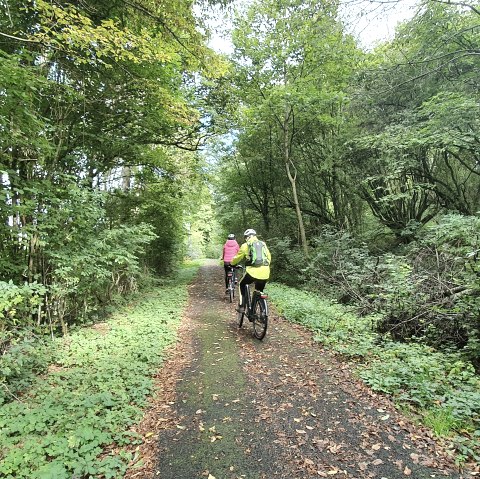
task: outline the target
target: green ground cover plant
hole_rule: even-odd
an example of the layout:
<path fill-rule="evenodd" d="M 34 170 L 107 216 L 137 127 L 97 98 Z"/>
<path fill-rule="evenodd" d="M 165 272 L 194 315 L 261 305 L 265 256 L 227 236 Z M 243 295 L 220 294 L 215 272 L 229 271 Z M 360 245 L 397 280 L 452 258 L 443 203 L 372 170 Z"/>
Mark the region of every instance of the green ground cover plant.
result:
<path fill-rule="evenodd" d="M 109 320 L 89 328 L 84 328 L 56 340 L 43 349 L 42 364 L 49 363 L 47 374 L 37 377 L 33 384 L 16 399 L 0 407 L 0 434 L 2 441 L 0 452 L 0 476 L 5 478 L 62 479 L 101 477 L 110 478 L 121 477 L 130 458 L 120 448 L 136 439 L 129 429 L 141 416 L 147 397 L 153 390 L 153 374 L 163 362 L 165 348 L 176 340 L 176 333 L 187 298 L 187 285 L 197 271 L 197 266 L 193 264 L 183 268 L 175 279 L 162 281 L 160 285 L 139 295 L 127 306 L 113 314 Z"/>
<path fill-rule="evenodd" d="M 429 346 L 413 342 L 396 342 L 387 336 L 374 332 L 374 326 L 380 317 L 373 315 L 361 317 L 354 313 L 353 309 L 319 297 L 313 293 L 299 290 L 272 282 L 268 287 L 270 297 L 280 313 L 287 319 L 305 326 L 314 332 L 314 339 L 338 353 L 357 361 L 359 375 L 373 390 L 390 395 L 399 406 L 417 414 L 437 435 L 449 437 L 455 447 L 458 461 L 480 460 L 480 381 L 471 363 L 462 356 L 461 352 L 440 352 Z"/>

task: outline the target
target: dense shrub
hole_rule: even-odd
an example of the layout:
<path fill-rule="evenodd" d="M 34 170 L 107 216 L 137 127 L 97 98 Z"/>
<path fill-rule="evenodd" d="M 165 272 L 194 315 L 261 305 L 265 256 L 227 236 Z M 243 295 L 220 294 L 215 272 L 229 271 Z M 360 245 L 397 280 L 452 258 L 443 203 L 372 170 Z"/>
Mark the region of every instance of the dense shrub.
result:
<path fill-rule="evenodd" d="M 41 309 L 43 302 L 43 298 L 47 290 L 45 286 L 35 283 L 18 286 L 11 281 L 8 282 L 0 281 L 0 354 L 4 351 L 4 343 L 8 343 L 8 339 L 16 328 L 23 327 L 29 328 L 33 327 L 40 322 L 41 316 Z"/>
<path fill-rule="evenodd" d="M 480 219 L 476 217 L 468 217 L 457 215 L 449 215 L 422 231 L 417 240 L 409 245 L 403 257 L 395 256 L 396 264 L 378 287 L 374 307 L 384 312 L 384 319 L 380 325 L 381 331 L 390 331 L 397 339 L 416 338 L 436 347 L 447 348 L 451 346 L 462 349 L 472 361 L 478 360 L 480 350 L 479 346 L 480 326 L 478 319 L 480 315 L 480 263 L 476 261 L 479 250 Z"/>
<path fill-rule="evenodd" d="M 272 278 L 291 286 L 296 285 L 303 285 L 308 281 L 308 276 L 304 270 L 307 268 L 308 262 L 301 250 L 290 238 L 270 238 L 267 243 L 272 256 Z"/>
<path fill-rule="evenodd" d="M 372 254 L 368 245 L 360 243 L 347 233 L 325 227 L 321 236 L 313 240 L 309 260 L 286 239 L 271 241 L 274 266 L 275 278 L 289 285 L 301 286 L 312 291 L 317 291 L 339 302 L 352 305 L 362 314 L 376 313 L 383 318 L 375 324 L 380 333 L 387 333 L 398 340 L 419 340 L 429 345 L 446 350 L 450 348 L 460 349 L 476 366 L 480 368 L 480 280 L 480 247 L 479 242 L 480 218 L 457 215 L 447 215 L 418 233 L 417 239 L 406 246 L 378 255 Z"/>

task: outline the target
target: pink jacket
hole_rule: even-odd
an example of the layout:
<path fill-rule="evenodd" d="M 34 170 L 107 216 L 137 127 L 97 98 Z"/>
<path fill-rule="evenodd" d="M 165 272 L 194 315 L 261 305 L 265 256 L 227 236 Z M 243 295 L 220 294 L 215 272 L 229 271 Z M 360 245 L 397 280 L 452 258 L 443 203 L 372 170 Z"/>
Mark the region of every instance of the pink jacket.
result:
<path fill-rule="evenodd" d="M 223 261 L 226 262 L 230 262 L 237 253 L 238 252 L 240 247 L 236 240 L 227 240 L 223 248 Z"/>

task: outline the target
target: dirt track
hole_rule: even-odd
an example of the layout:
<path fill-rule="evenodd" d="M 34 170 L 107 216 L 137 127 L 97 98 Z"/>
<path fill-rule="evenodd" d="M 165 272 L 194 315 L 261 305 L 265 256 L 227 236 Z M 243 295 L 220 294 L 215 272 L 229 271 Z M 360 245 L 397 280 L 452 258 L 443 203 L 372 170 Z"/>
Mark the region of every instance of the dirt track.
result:
<path fill-rule="evenodd" d="M 373 393 L 350 373 L 350 366 L 342 362 L 313 342 L 308 332 L 279 318 L 272 317 L 266 338 L 261 342 L 253 338 L 249 322 L 239 331 L 235 323 L 234 305 L 229 304 L 223 293 L 223 268 L 211 263 L 201 268 L 198 278 L 190 288 L 190 303 L 182 325 L 181 340 L 158 376 L 159 392 L 138 431 L 144 436 L 144 443 L 136 452 L 144 465 L 131 468 L 125 478 L 194 479 L 198 478 L 235 479 L 281 478 L 286 479 L 321 477 L 361 479 L 369 478 L 388 479 L 411 477 L 417 479 L 446 477 L 451 478 L 471 477 L 457 472 L 428 432 L 416 427 L 398 413 L 387 399 Z"/>

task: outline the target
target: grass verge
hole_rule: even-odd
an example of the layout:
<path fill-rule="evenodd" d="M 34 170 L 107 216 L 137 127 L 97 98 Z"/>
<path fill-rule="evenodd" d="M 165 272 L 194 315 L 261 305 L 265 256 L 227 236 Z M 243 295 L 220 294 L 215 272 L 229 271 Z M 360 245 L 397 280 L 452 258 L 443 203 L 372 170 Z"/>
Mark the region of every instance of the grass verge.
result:
<path fill-rule="evenodd" d="M 372 327 L 378 319 L 374 316 L 360 317 L 346 307 L 320 298 L 314 294 L 271 282 L 268 287 L 270 298 L 280 312 L 286 319 L 303 325 L 314 332 L 314 339 L 335 351 L 357 361 L 357 374 L 374 390 L 390 395 L 398 405 L 420 415 L 424 424 L 428 426 L 439 436 L 445 436 L 450 439 L 459 463 L 471 460 L 480 462 L 480 380 L 471 364 L 463 359 L 460 353 L 443 353 L 418 343 L 398 343 L 375 333 Z"/>
<path fill-rule="evenodd" d="M 142 416 L 142 409 L 153 388 L 152 376 L 162 363 L 165 349 L 176 340 L 176 334 L 187 299 L 187 285 L 198 269 L 198 265 L 192 264 L 183 267 L 176 278 L 140 295 L 129 305 L 113 314 L 109 320 L 93 327 L 76 331 L 67 337 L 55 340 L 42 354 L 49 359 L 48 373 L 38 377 L 24 394 L 13 401 L 0 407 L 0 476 L 9 479 L 31 478 L 29 479 L 117 478 L 122 476 L 130 458 L 121 448 L 137 439 L 127 430 Z"/>

